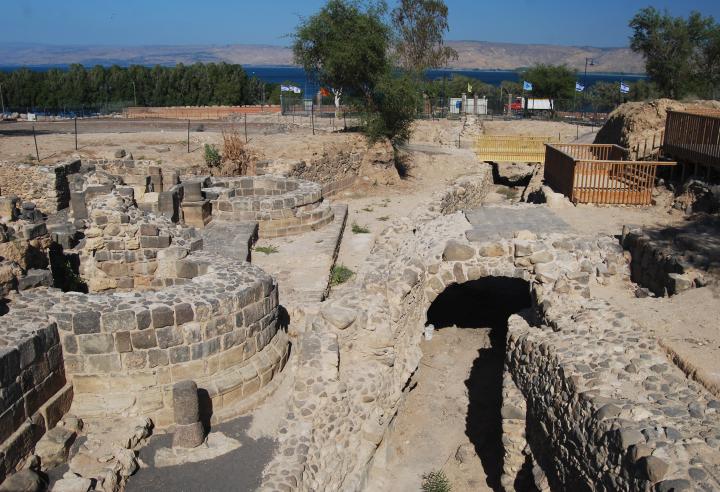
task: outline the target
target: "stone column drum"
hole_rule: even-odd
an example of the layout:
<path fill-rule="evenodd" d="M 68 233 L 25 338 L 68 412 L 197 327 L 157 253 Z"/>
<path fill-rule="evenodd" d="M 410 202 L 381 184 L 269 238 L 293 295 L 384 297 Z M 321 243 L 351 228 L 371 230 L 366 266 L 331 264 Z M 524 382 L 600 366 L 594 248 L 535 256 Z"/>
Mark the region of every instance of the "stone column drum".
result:
<path fill-rule="evenodd" d="M 197 384 L 191 380 L 183 380 L 175 384 L 172 389 L 173 399 L 173 409 L 176 425 L 172 443 L 173 447 L 188 448 L 193 448 L 198 446 L 203 443 L 205 438 L 202 423 L 200 422 Z"/>

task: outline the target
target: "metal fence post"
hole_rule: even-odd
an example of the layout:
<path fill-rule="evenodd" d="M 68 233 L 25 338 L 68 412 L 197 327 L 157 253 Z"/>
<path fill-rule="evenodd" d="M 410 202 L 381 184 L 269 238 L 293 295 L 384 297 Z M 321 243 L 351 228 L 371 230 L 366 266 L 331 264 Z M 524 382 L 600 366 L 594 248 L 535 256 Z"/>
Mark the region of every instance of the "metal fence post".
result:
<path fill-rule="evenodd" d="M 32 128 L 34 141 L 36 152 L 37 161 L 39 162 L 40 161 L 39 152 L 36 136 L 35 126 L 33 123 Z"/>
<path fill-rule="evenodd" d="M 245 141 L 246 145 L 248 142 L 247 123 L 247 113 L 245 113 L 244 116 L 244 125 Z"/>

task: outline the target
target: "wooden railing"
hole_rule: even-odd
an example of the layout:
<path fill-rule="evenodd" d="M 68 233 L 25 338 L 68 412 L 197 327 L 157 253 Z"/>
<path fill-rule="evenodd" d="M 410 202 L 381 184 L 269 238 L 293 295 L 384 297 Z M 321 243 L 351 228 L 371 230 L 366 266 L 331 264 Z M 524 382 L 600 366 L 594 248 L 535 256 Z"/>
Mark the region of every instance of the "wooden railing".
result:
<path fill-rule="evenodd" d="M 663 148 L 663 153 L 675 159 L 716 169 L 720 169 L 720 112 L 716 110 L 694 110 L 690 112 L 669 111 L 667 116 Z"/>
<path fill-rule="evenodd" d="M 476 145 L 476 152 L 480 161 L 501 162 L 538 162 L 543 163 L 545 159 L 545 144 L 553 141 L 553 137 L 543 136 L 514 136 L 482 135 L 477 138 Z"/>
<path fill-rule="evenodd" d="M 547 144 L 544 173 L 545 182 L 556 191 L 564 194 L 574 203 L 585 203 L 631 205 L 650 205 L 652 197 L 652 191 L 655 183 L 657 167 L 676 164 L 672 162 L 640 161 L 624 160 L 628 154 L 627 149 L 614 145 L 568 144 Z"/>

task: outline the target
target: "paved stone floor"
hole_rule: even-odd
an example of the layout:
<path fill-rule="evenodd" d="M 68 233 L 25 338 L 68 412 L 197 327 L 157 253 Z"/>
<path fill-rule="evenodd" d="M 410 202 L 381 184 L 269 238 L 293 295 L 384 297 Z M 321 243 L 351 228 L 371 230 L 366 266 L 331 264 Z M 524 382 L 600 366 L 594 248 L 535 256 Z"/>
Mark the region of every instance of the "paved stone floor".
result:
<path fill-rule="evenodd" d="M 567 232 L 571 231 L 571 227 L 550 209 L 543 206 L 528 206 L 520 208 L 496 207 L 489 206 L 465 211 L 466 218 L 473 227 L 465 233 L 469 241 L 481 242 L 495 239 L 499 236 L 503 238 L 512 238 L 514 232 L 521 230 L 528 230 L 534 233 L 542 233 Z"/>
<path fill-rule="evenodd" d="M 260 486 L 264 467 L 270 461 L 277 445 L 275 441 L 267 438 L 253 439 L 246 434 L 252 417 L 246 416 L 213 427 L 212 431 L 223 432 L 226 436 L 241 441 L 241 447 L 211 460 L 159 468 L 155 467 L 153 458 L 157 449 L 171 446 L 172 435 L 160 435 L 152 438 L 146 447 L 141 450 L 139 457 L 149 467 L 140 470 L 129 479 L 126 489 L 129 492 L 137 491 L 150 492 L 170 491 L 183 492 L 230 492 L 255 490 Z"/>

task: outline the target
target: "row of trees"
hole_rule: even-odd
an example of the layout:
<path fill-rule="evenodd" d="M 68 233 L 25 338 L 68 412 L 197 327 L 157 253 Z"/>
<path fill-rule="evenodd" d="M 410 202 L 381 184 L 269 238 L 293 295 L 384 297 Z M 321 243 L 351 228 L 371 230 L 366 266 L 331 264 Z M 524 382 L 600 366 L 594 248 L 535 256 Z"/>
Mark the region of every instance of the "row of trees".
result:
<path fill-rule="evenodd" d="M 148 67 L 135 65 L 127 68 L 116 66 L 107 67 L 97 66 L 88 69 L 81 65 L 71 65 L 68 70 L 53 69 L 43 72 L 30 70 L 25 68 L 6 73 L 0 72 L 0 80 L 5 107 L 19 109 L 31 108 L 59 110 L 66 108 L 76 110 L 83 108 L 102 108 L 133 104 L 151 106 L 194 105 L 231 105 L 252 104 L 261 100 L 263 89 L 261 82 L 248 76 L 240 65 L 221 63 L 197 64 L 190 65 L 179 64 L 174 67 Z M 269 86 L 267 92 L 272 94 L 273 87 Z"/>

